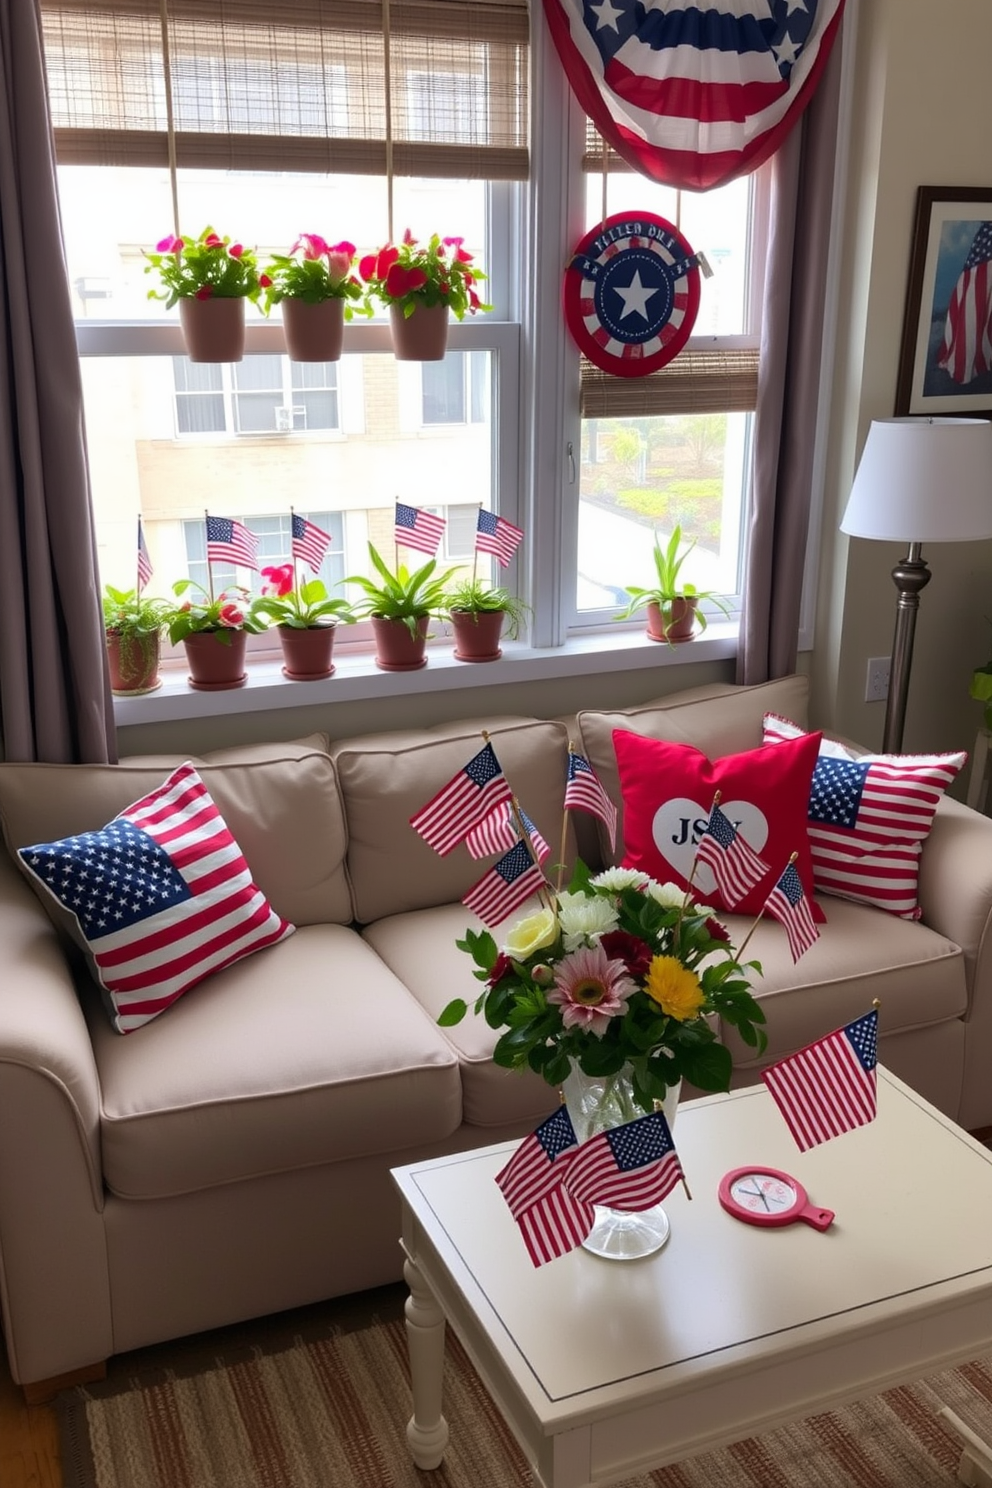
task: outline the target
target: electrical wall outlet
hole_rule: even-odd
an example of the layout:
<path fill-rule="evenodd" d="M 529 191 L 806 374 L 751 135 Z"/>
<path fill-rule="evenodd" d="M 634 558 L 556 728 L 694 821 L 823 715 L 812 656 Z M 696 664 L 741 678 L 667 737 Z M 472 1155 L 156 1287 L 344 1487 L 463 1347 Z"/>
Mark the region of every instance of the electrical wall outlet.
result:
<path fill-rule="evenodd" d="M 891 657 L 885 657 L 868 659 L 865 698 L 866 702 L 885 701 L 888 697 L 890 679 Z"/>

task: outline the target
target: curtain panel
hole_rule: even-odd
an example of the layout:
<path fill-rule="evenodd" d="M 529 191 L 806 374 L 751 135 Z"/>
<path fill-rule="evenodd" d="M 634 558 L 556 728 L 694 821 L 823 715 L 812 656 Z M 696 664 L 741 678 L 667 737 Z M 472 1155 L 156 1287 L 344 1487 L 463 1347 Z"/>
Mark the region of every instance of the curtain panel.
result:
<path fill-rule="evenodd" d="M 115 735 L 98 586 L 83 420 L 81 384 L 61 236 L 40 24 L 36 0 L 0 0 L 0 257 L 0 583 L 5 601 L 0 636 L 0 736 L 7 761 L 104 762 L 115 759 Z"/>

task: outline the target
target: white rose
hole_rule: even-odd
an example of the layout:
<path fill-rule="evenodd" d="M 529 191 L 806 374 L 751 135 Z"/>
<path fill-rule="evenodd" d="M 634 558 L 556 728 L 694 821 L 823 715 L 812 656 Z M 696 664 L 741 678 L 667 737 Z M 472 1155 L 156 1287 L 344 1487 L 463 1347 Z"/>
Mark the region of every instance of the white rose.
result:
<path fill-rule="evenodd" d="M 556 916 L 550 908 L 544 908 L 522 918 L 509 932 L 503 948 L 505 954 L 518 961 L 524 960 L 537 951 L 553 944 L 557 937 L 558 927 Z"/>
<path fill-rule="evenodd" d="M 599 896 L 590 897 L 582 893 L 564 892 L 558 895 L 559 914 L 558 919 L 562 930 L 564 947 L 568 953 L 586 944 L 597 944 L 601 935 L 617 926 L 619 919 L 617 908 L 607 899 Z"/>

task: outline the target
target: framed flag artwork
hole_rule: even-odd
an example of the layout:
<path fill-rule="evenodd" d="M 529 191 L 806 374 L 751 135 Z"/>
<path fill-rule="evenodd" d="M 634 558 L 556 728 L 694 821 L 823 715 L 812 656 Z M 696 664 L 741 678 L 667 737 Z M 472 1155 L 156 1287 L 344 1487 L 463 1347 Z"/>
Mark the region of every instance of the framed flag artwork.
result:
<path fill-rule="evenodd" d="M 934 414 L 992 418 L 992 187 L 921 187 L 918 192 L 894 414 L 898 416 Z"/>

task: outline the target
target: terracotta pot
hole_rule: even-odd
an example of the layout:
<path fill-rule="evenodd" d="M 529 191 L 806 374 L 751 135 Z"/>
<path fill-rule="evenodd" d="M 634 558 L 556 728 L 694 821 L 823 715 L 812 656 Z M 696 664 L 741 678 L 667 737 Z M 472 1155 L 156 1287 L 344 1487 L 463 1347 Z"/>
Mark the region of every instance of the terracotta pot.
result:
<path fill-rule="evenodd" d="M 160 649 L 160 633 L 156 631 L 137 635 L 123 635 L 110 631 L 105 634 L 112 692 L 116 696 L 131 696 L 145 694 L 157 689 L 161 684 L 159 673 Z"/>
<path fill-rule="evenodd" d="M 189 685 L 196 690 L 221 690 L 242 687 L 247 681 L 245 662 L 247 634 L 244 630 L 225 629 L 220 631 L 208 631 L 191 634 L 183 640 L 190 672 Z"/>
<path fill-rule="evenodd" d="M 288 679 L 303 681 L 318 680 L 331 676 L 335 670 L 332 660 L 336 624 L 326 624 L 303 629 L 282 625 L 277 626 L 284 659 L 283 673 Z"/>
<path fill-rule="evenodd" d="M 451 610 L 450 616 L 455 638 L 454 658 L 468 662 L 484 662 L 498 660 L 502 653 L 499 643 L 505 614 L 502 610 L 488 611 Z"/>
<path fill-rule="evenodd" d="M 412 636 L 405 623 L 401 620 L 372 616 L 371 620 L 376 646 L 376 664 L 380 669 L 388 671 L 400 671 L 420 669 L 427 664 L 426 645 L 430 617 L 424 616 L 417 621 L 417 637 Z"/>
<path fill-rule="evenodd" d="M 695 614 L 698 601 L 694 598 L 679 596 L 663 609 L 655 603 L 650 603 L 647 608 L 648 617 L 647 634 L 649 639 L 660 642 L 677 643 L 691 640 L 695 625 Z"/>
<path fill-rule="evenodd" d="M 443 360 L 446 352 L 448 332 L 449 314 L 446 304 L 428 307 L 419 304 L 410 317 L 405 317 L 401 305 L 390 305 L 391 330 L 394 355 L 397 360 L 428 361 Z"/>
<path fill-rule="evenodd" d="M 220 297 L 201 300 L 191 296 L 179 299 L 180 319 L 188 356 L 192 362 L 211 363 L 237 362 L 243 359 L 245 340 L 245 301 L 243 297 L 231 298 Z"/>
<path fill-rule="evenodd" d="M 298 362 L 331 362 L 339 360 L 342 354 L 344 330 L 344 302 L 340 299 L 330 299 L 312 304 L 297 298 L 286 298 L 281 301 L 283 325 L 288 355 L 291 360 Z"/>

